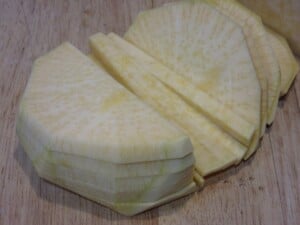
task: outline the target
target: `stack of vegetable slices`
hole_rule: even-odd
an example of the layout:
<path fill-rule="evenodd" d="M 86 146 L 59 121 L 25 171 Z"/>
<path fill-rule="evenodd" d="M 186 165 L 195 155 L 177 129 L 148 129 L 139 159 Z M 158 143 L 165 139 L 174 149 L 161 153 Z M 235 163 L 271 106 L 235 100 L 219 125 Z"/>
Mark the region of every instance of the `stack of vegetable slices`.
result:
<path fill-rule="evenodd" d="M 235 1 L 229 0 L 190 0 L 166 4 L 162 7 L 140 13 L 126 34 L 124 39 L 112 33 L 108 35 L 99 33 L 90 37 L 91 56 L 85 56 L 68 43 L 63 44 L 35 62 L 32 73 L 20 105 L 17 128 L 20 140 L 40 176 L 127 215 L 132 215 L 195 191 L 202 187 L 204 182 L 203 178 L 237 164 L 251 156 L 259 146 L 259 142 L 264 133 L 266 125 L 273 123 L 279 97 L 286 94 L 299 69 L 298 64 L 285 39 L 274 32 L 265 28 L 259 17 Z"/>

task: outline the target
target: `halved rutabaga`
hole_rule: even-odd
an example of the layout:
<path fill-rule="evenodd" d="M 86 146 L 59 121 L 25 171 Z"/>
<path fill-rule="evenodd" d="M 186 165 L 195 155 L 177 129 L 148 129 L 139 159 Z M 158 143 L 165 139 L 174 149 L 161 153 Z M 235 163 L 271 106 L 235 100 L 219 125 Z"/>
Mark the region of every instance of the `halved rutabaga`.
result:
<path fill-rule="evenodd" d="M 261 20 L 258 16 L 236 1 L 234 0 L 203 0 L 217 8 L 220 11 L 240 25 L 244 31 L 249 49 L 260 83 L 262 90 L 262 107 L 265 108 L 265 104 L 267 104 L 267 113 L 265 116 L 265 109 L 262 110 L 262 123 L 264 123 L 262 126 L 261 137 L 264 133 L 265 129 L 265 121 L 269 124 L 273 122 L 275 115 L 280 92 L 280 75 L 279 66 L 267 38 L 266 32 Z M 251 151 L 249 153 L 250 156 Z"/>
<path fill-rule="evenodd" d="M 188 103 L 192 105 L 203 114 L 231 135 L 244 145 L 249 146 L 255 130 L 254 126 L 231 111 L 221 102 L 216 100 L 195 86 L 189 79 L 179 75 L 153 58 L 125 40 L 112 33 L 107 35 L 121 48 L 134 58 L 139 64 L 150 72 L 161 81 L 175 92 L 184 98 Z"/>
<path fill-rule="evenodd" d="M 242 158 L 245 151 L 245 147 L 215 125 L 189 105 L 176 94 L 160 82 L 156 77 L 152 75 L 150 70 L 142 66 L 139 62 L 115 44 L 115 42 L 103 34 L 99 33 L 90 37 L 90 43 L 93 55 L 97 57 L 116 79 L 123 83 L 126 87 L 162 114 L 182 127 L 190 137 L 194 146 L 194 153 L 196 160 L 195 168 L 203 175 L 207 175 L 211 173 L 216 172 L 229 166 L 239 162 Z"/>
<path fill-rule="evenodd" d="M 281 96 L 285 95 L 288 91 L 299 70 L 299 64 L 296 59 L 291 50 L 288 43 L 285 38 L 274 31 L 270 30 L 272 29 L 267 29 L 268 38 L 278 62 L 280 67 L 281 75 L 281 89 L 280 87 L 281 92 Z"/>
<path fill-rule="evenodd" d="M 185 195 L 197 189 L 193 177 L 194 171 L 193 167 L 194 161 L 192 154 L 193 149 L 190 140 L 180 129 L 144 103 L 113 79 L 106 72 L 67 42 L 49 53 L 35 61 L 31 76 L 21 101 L 18 115 L 17 130 L 20 141 L 40 176 L 89 198 L 102 203 L 124 214 L 132 215 L 174 198 Z M 131 205 L 130 210 L 118 206 L 127 204 Z M 131 198 L 122 197 L 123 192 L 127 193 Z M 175 181 L 169 186 L 170 180 Z M 147 164 L 144 170 L 142 164 Z M 150 167 L 153 171 L 146 171 Z M 138 173 L 133 169 L 140 169 Z"/>
<path fill-rule="evenodd" d="M 167 5 L 163 7 L 141 13 L 137 18 L 126 34 L 125 38 L 178 73 L 188 78 L 199 88 L 224 104 L 234 112 L 241 116 L 256 127 L 255 136 L 248 151 L 253 152 L 256 148 L 258 144 L 260 134 L 260 116 L 261 92 L 260 87 L 248 48 L 243 31 L 240 26 L 208 4 L 198 2 L 194 4 L 190 2 L 180 2 Z"/>

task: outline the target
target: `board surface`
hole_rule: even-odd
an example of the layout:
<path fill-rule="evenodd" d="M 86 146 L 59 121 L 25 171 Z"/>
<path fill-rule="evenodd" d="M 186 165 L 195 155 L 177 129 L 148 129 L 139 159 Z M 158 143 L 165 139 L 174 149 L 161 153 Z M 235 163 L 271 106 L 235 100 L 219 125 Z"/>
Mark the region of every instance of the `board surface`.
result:
<path fill-rule="evenodd" d="M 115 32 L 122 35 L 126 30 L 139 11 L 163 4 L 169 1 L 161 0 L 106 0 L 68 1 L 0 0 L 0 150 L 0 225 L 17 224 L 64 224 L 68 225 L 87 224 L 137 224 L 141 225 L 178 224 L 265 224 L 282 225 L 287 224 L 296 225 L 300 219 L 300 153 L 300 77 L 298 76 L 287 96 L 280 101 L 275 121 L 271 128 L 267 130 L 261 147 L 253 157 L 236 168 L 232 168 L 227 171 L 209 179 L 204 190 L 160 207 L 130 218 L 122 216 L 102 206 L 45 181 L 38 177 L 24 151 L 19 145 L 15 131 L 18 102 L 29 77 L 33 60 L 55 47 L 64 41 L 68 40 L 84 52 L 88 54 L 88 37 L 97 32 Z"/>

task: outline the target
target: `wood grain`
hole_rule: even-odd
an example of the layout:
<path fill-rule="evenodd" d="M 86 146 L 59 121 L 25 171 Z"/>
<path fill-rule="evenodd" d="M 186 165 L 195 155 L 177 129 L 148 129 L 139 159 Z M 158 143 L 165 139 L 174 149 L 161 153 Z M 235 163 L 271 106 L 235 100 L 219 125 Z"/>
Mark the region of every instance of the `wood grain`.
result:
<path fill-rule="evenodd" d="M 15 132 L 16 113 L 19 99 L 24 89 L 29 76 L 33 60 L 67 39 L 84 52 L 89 52 L 87 41 L 89 36 L 99 31 L 107 33 L 112 31 L 122 35 L 139 11 L 163 4 L 170 1 L 160 0 L 114 0 L 110 1 L 100 0 L 77 1 L 13 0 L 0 0 L 0 182 L 0 224 L 6 225 L 11 224 L 73 224 L 146 224 L 267 224 L 297 224 L 300 219 L 300 167 L 298 163 L 300 159 L 299 147 L 300 143 L 300 78 L 298 77 L 288 95 L 281 101 L 274 124 L 267 132 L 262 143 L 262 148 L 250 160 L 213 177 L 208 180 L 209 185 L 205 187 L 202 191 L 131 218 L 124 217 L 100 205 L 47 182 L 39 178 L 34 170 L 30 161 L 19 144 Z"/>

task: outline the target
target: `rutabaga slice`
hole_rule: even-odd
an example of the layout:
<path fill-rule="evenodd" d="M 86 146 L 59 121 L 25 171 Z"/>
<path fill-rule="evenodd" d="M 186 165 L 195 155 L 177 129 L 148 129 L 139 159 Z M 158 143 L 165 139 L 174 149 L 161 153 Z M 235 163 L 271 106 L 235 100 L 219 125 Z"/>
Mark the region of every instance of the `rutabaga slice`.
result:
<path fill-rule="evenodd" d="M 90 38 L 90 43 L 93 55 L 97 57 L 107 68 L 114 77 L 125 85 L 130 90 L 163 115 L 175 122 L 185 130 L 190 137 L 194 146 L 194 152 L 196 160 L 196 167 L 203 176 L 225 168 L 240 161 L 243 156 L 246 148 L 229 135 L 221 130 L 214 124 L 205 117 L 197 112 L 194 108 L 190 106 L 176 94 L 164 85 L 151 74 L 152 73 L 142 66 L 132 57 L 116 45 L 113 41 L 103 34 L 99 33 Z M 202 164 L 203 160 L 207 167 Z"/>
<path fill-rule="evenodd" d="M 151 73 L 166 85 L 179 95 L 203 114 L 215 123 L 222 129 L 230 134 L 240 142 L 246 146 L 249 146 L 255 130 L 254 126 L 230 110 L 221 102 L 216 100 L 195 86 L 189 79 L 179 75 L 153 58 L 125 40 L 112 33 L 107 35 L 121 48 L 134 58 L 144 68 Z"/>
<path fill-rule="evenodd" d="M 296 59 L 291 50 L 288 43 L 284 37 L 274 31 L 270 29 L 267 29 L 268 39 L 271 44 L 273 50 L 279 64 L 281 73 L 281 86 L 280 88 L 281 92 L 281 96 L 285 95 L 288 91 L 299 70 L 299 64 Z"/>
<path fill-rule="evenodd" d="M 191 80 L 196 86 L 224 104 L 229 108 L 252 124 L 253 124 L 257 131 L 249 151 L 256 149 L 259 140 L 261 93 L 260 87 L 244 35 L 242 28 L 227 17 L 211 6 L 201 2 L 193 4 L 190 1 L 185 3 L 174 3 L 157 9 L 146 11 L 140 14 L 126 34 L 125 38 L 179 74 L 184 76 Z"/>
<path fill-rule="evenodd" d="M 261 135 L 263 135 L 265 130 L 265 121 L 269 124 L 273 122 L 275 115 L 280 92 L 280 75 L 279 66 L 273 51 L 269 43 L 265 29 L 260 18 L 255 14 L 236 1 L 234 0 L 203 0 L 206 2 L 211 4 L 242 27 L 246 38 L 249 49 L 260 83 L 262 90 L 262 105 L 263 109 L 267 103 L 267 110 L 262 110 L 262 116 L 263 114 L 262 123 L 263 123 Z M 251 151 L 247 154 L 250 155 Z"/>
<path fill-rule="evenodd" d="M 190 140 L 179 127 L 164 118 L 158 113 L 140 100 L 117 82 L 103 70 L 69 43 L 65 43 L 46 55 L 36 60 L 33 67 L 31 76 L 20 104 L 17 125 L 17 130 L 21 143 L 33 162 L 40 176 L 63 186 L 67 181 L 68 177 L 58 177 L 59 174 L 55 173 L 55 169 L 47 169 L 48 162 L 43 159 L 45 155 L 49 158 L 53 152 L 72 155 L 78 159 L 86 158 L 119 164 L 126 163 L 140 163 L 149 161 L 178 159 L 191 154 L 193 150 Z M 89 198 L 89 193 L 83 188 L 93 181 L 93 177 L 87 173 L 82 183 L 83 191 L 79 193 Z M 183 177 L 189 176 L 189 183 L 194 183 L 192 177 L 193 171 L 188 175 L 184 173 Z M 110 178 L 115 176 L 114 170 L 105 175 Z M 76 192 L 77 187 L 69 186 L 68 188 Z M 140 212 L 142 208 L 136 208 L 132 213 Z M 58 183 L 57 179 L 62 179 Z M 167 197 L 162 195 L 162 199 Z"/>

